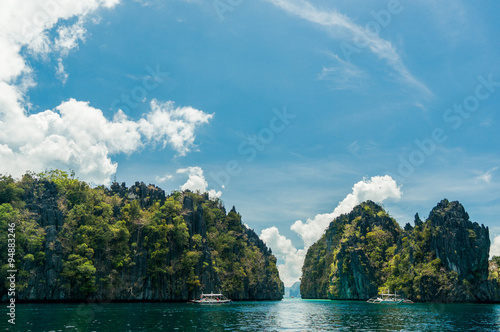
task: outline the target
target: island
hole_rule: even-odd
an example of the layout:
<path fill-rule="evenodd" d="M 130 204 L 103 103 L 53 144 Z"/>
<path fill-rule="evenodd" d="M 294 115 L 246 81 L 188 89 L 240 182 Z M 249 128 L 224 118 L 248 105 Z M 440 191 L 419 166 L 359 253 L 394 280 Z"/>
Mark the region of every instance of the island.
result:
<path fill-rule="evenodd" d="M 470 220 L 468 214 L 459 202 L 452 202 L 444 199 L 433 208 L 425 222 L 416 214 L 413 227 L 409 223 L 403 228 L 379 205 L 369 200 L 355 207 L 350 213 L 341 215 L 331 222 L 323 236 L 309 248 L 306 255 L 300 287 L 302 298 L 311 299 L 356 300 L 367 300 L 385 290 L 399 293 L 413 301 L 426 302 L 498 302 L 500 298 L 498 258 L 489 261 L 490 238 L 488 228 Z"/>
<path fill-rule="evenodd" d="M 221 292 L 232 300 L 281 300 L 284 294 L 284 286 L 279 277 L 275 256 L 257 234 L 242 223 L 241 216 L 234 207 L 228 213 L 220 199 L 210 199 L 208 194 L 175 191 L 169 195 L 156 186 L 137 182 L 131 187 L 114 182 L 109 188 L 102 186 L 93 187 L 58 169 L 38 174 L 28 173 L 18 181 L 9 176 L 0 176 L 0 228 L 6 231 L 10 224 L 15 224 L 15 259 L 17 300 L 22 302 L 103 301 L 151 301 L 184 302 L 199 296 L 203 292 Z M 8 240 L 2 235 L 0 242 L 1 262 L 7 262 Z M 7 301 L 8 284 L 0 283 L 0 291 L 3 301 Z M 4 264 L 0 271 L 0 280 L 7 280 L 9 266 Z"/>

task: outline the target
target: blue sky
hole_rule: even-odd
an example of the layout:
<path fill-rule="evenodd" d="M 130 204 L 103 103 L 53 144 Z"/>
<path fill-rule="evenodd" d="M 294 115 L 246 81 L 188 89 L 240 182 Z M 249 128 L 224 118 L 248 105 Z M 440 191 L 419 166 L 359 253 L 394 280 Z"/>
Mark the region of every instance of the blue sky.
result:
<path fill-rule="evenodd" d="M 288 285 L 299 277 L 304 246 L 319 236 L 325 221 L 364 199 L 379 201 L 403 226 L 417 211 L 424 219 L 441 198 L 461 201 L 473 220 L 489 226 L 492 241 L 500 232 L 499 151 L 500 45 L 498 4 L 491 0 L 472 4 L 462 1 L 337 1 L 273 0 L 157 1 L 81 0 L 71 4 L 63 0 L 54 0 L 52 7 L 42 7 L 33 0 L 1 2 L 0 45 L 0 173 L 19 176 L 27 170 L 42 171 L 48 168 L 74 169 L 80 178 L 99 185 L 110 181 L 155 183 L 168 192 L 180 188 L 211 190 L 230 207 L 234 204 L 246 223 L 266 240 L 280 260 L 282 277 Z M 500 237 L 493 248 L 500 255 Z"/>

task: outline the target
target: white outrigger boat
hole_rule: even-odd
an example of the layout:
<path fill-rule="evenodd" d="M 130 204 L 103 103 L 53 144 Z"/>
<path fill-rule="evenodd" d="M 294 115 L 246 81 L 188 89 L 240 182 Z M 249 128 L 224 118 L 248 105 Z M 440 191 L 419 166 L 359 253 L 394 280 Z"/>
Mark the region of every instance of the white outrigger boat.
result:
<path fill-rule="evenodd" d="M 220 304 L 229 303 L 232 301 L 222 294 L 216 294 L 212 293 L 208 294 L 203 294 L 203 292 L 198 300 L 195 299 L 191 301 L 191 303 L 204 304 Z"/>
<path fill-rule="evenodd" d="M 367 300 L 368 303 L 387 304 L 392 304 L 409 303 L 413 303 L 413 301 L 407 299 L 403 299 L 400 294 L 399 296 L 396 291 L 394 294 L 391 294 L 390 291 L 387 293 L 383 293 Z"/>

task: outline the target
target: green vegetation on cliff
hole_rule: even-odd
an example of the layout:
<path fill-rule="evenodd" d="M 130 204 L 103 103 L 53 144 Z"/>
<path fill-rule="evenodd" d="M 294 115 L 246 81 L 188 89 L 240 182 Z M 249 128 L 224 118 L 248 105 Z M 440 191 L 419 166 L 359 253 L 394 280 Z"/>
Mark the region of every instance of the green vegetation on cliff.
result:
<path fill-rule="evenodd" d="M 351 213 L 340 216 L 333 221 L 321 239 L 308 250 L 303 268 L 303 274 L 301 284 L 301 293 L 303 298 L 361 299 L 367 298 L 372 293 L 377 293 L 378 288 L 382 286 L 388 277 L 387 261 L 394 256 L 396 238 L 400 235 L 401 230 L 395 220 L 389 217 L 381 207 L 372 202 L 366 202 L 354 208 Z"/>
<path fill-rule="evenodd" d="M 93 188 L 61 171 L 52 171 L 40 174 L 27 174 L 18 182 L 7 176 L 0 177 L 0 226 L 5 231 L 9 223 L 16 223 L 16 266 L 19 272 L 17 286 L 18 298 L 25 300 L 66 300 L 88 298 L 115 300 L 148 300 L 183 301 L 197 296 L 202 292 L 221 291 L 234 299 L 282 299 L 284 286 L 279 278 L 275 257 L 253 231 L 246 228 L 235 209 L 227 213 L 220 200 L 209 200 L 207 194 L 200 195 L 190 192 L 175 192 L 168 196 L 158 187 L 137 182 L 131 189 L 114 182 L 110 188 L 101 187 Z M 6 263 L 7 239 L 5 235 L 0 239 L 1 261 Z M 5 281 L 8 265 L 0 268 L 0 278 Z M 4 295 L 7 288 L 2 283 L 1 290 Z"/>
<path fill-rule="evenodd" d="M 425 223 L 416 214 L 414 227 L 407 225 L 404 230 L 378 205 L 369 201 L 356 206 L 351 213 L 340 216 L 332 221 L 325 234 L 308 250 L 303 268 L 303 274 L 301 282 L 301 293 L 303 298 L 360 299 L 367 299 L 386 289 L 404 294 L 411 299 L 418 301 L 460 302 L 491 301 L 498 301 L 498 265 L 490 264 L 490 274 L 488 282 L 488 266 L 489 240 L 488 229 L 470 221 L 468 215 L 460 203 L 443 200 L 431 212 Z"/>

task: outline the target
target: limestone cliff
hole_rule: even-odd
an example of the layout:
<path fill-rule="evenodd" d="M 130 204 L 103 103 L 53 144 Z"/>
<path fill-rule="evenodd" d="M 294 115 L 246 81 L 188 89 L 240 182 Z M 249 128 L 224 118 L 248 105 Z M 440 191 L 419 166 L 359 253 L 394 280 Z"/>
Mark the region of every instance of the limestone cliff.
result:
<path fill-rule="evenodd" d="M 414 226 L 406 225 L 404 230 L 379 206 L 372 202 L 366 202 L 354 208 L 351 213 L 336 218 L 330 225 L 323 237 L 308 250 L 303 268 L 301 288 L 302 297 L 307 298 L 354 299 L 365 300 L 375 295 L 384 288 L 399 292 L 416 301 L 465 302 L 499 301 L 498 282 L 489 278 L 488 259 L 490 243 L 488 228 L 470 221 L 461 203 L 442 200 L 431 212 L 427 220 L 423 223 L 417 213 Z"/>
<path fill-rule="evenodd" d="M 372 202 L 368 201 L 354 208 L 351 213 L 340 216 L 331 223 L 323 237 L 308 250 L 303 268 L 303 275 L 301 281 L 301 294 L 303 298 L 361 299 L 369 298 L 371 294 L 376 294 L 379 287 L 387 276 L 383 273 L 384 263 L 393 253 L 396 248 L 395 244 L 401 232 L 400 228 L 394 219 L 390 218 L 381 207 Z"/>
<path fill-rule="evenodd" d="M 168 196 L 158 187 L 137 182 L 130 189 L 123 184 L 114 183 L 110 188 L 90 188 L 86 183 L 70 178 L 63 172 L 55 172 L 43 175 L 26 175 L 21 181 L 15 182 L 3 176 L 0 183 L 0 220 L 4 223 L 16 222 L 16 248 L 18 276 L 18 299 L 28 301 L 72 301 L 85 299 L 107 301 L 111 300 L 130 301 L 184 301 L 196 297 L 202 292 L 221 292 L 235 300 L 280 300 L 284 289 L 276 267 L 276 258 L 252 230 L 245 227 L 235 209 L 227 213 L 220 200 L 208 200 L 208 194 L 201 195 L 189 192 L 176 192 Z M 10 186 L 16 189 L 16 195 L 5 200 L 6 194 L 2 181 L 8 181 Z M 6 239 L 2 237 L 0 244 L 3 256 L 6 252 Z M 2 283 L 0 291 L 5 301 L 6 288 Z M 2 269 L 2 279 L 6 272 Z"/>

